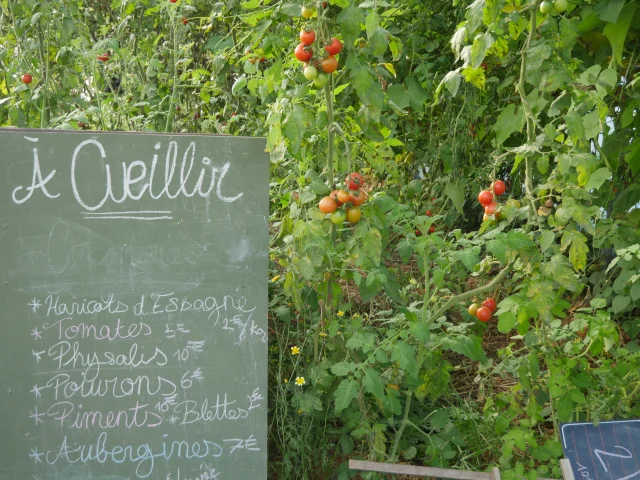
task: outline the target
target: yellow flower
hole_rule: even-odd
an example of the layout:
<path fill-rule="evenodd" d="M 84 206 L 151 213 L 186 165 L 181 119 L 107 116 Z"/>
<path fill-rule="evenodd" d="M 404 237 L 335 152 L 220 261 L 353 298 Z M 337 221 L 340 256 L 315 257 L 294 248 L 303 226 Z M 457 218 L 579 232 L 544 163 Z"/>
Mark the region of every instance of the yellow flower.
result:
<path fill-rule="evenodd" d="M 344 316 L 344 312 L 342 311 L 338 311 L 337 314 L 337 316 L 342 317 Z"/>
<path fill-rule="evenodd" d="M 285 378 L 283 381 L 285 384 L 288 383 L 289 380 Z"/>
<path fill-rule="evenodd" d="M 319 335 L 321 337 L 326 337 L 327 335 L 327 333 L 325 332 L 320 332 Z"/>
<path fill-rule="evenodd" d="M 271 282 L 274 283 L 281 277 L 281 275 L 277 275 L 275 276 L 271 279 Z"/>
<path fill-rule="evenodd" d="M 360 316 L 360 314 L 359 313 L 355 313 L 354 315 L 353 313 L 353 318 L 359 318 Z"/>
<path fill-rule="evenodd" d="M 413 285 L 417 284 L 417 282 L 413 277 L 409 279 L 409 283 Z"/>
<path fill-rule="evenodd" d="M 297 413 L 300 415 L 304 412 L 303 411 L 302 409 L 299 409 Z"/>
<path fill-rule="evenodd" d="M 305 385 L 305 378 L 303 377 L 296 377 L 295 381 L 296 385 L 300 386 Z"/>
<path fill-rule="evenodd" d="M 299 355 L 300 353 L 300 348 L 296 346 L 292 346 L 291 349 L 291 354 L 294 355 Z"/>

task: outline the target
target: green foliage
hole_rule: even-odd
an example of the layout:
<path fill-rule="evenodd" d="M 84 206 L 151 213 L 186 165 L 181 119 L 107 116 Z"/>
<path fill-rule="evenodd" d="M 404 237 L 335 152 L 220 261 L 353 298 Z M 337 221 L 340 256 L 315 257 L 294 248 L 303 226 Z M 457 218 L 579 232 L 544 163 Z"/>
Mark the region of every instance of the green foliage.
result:
<path fill-rule="evenodd" d="M 570 2 L 567 13 L 540 14 L 537 2 L 515 0 L 354 2 L 349 0 L 316 1 L 317 15 L 308 20 L 299 17 L 302 1 L 203 2 L 199 0 L 73 3 L 0 0 L 0 126 L 69 129 L 164 131 L 265 136 L 271 157 L 270 410 L 271 469 L 274 478 L 349 478 L 346 456 L 473 469 L 500 466 L 505 478 L 530 475 L 559 478 L 557 422 L 640 416 L 640 184 L 638 7 L 632 2 L 601 0 Z M 335 36 L 343 42 L 338 68 L 324 88 L 306 80 L 293 52 L 303 26 L 316 29 L 315 55 Z M 334 225 L 316 206 L 353 171 L 364 173 L 368 195 L 359 223 Z M 484 218 L 476 195 L 498 178 L 508 185 L 495 213 Z M 467 315 L 467 305 L 491 296 L 499 303 L 488 326 Z M 24 72 L 34 75 L 30 86 L 20 82 Z"/>

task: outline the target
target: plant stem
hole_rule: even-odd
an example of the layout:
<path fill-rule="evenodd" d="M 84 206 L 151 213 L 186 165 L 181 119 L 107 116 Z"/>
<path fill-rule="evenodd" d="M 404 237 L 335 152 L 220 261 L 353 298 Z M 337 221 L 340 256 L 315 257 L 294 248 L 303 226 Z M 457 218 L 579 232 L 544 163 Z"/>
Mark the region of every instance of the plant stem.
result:
<path fill-rule="evenodd" d="M 171 18 L 172 25 L 173 47 L 173 85 L 172 92 L 169 104 L 169 110 L 165 127 L 165 133 L 170 131 L 172 127 L 172 123 L 174 115 L 175 105 L 175 101 L 177 96 L 178 82 L 178 70 L 177 63 L 178 59 L 177 46 L 177 29 L 175 23 L 175 19 Z"/>
<path fill-rule="evenodd" d="M 530 30 L 522 50 L 521 57 L 520 77 L 516 89 L 520 96 L 525 115 L 527 128 L 527 142 L 532 145 L 535 140 L 535 118 L 527 100 L 525 89 L 525 82 L 527 53 L 529 46 L 533 40 L 536 28 L 536 17 L 540 2 L 536 2 L 531 8 L 530 21 Z M 527 202 L 529 206 L 528 211 L 528 222 L 526 228 L 530 229 L 534 216 L 536 210 L 533 197 L 531 157 L 529 156 L 525 158 L 525 190 Z"/>
<path fill-rule="evenodd" d="M 505 268 L 489 283 L 481 287 L 462 293 L 451 298 L 438 310 L 432 315 L 431 315 L 427 321 L 428 324 L 432 323 L 455 304 L 461 301 L 472 297 L 478 294 L 492 289 L 501 282 L 513 265 L 513 261 L 505 266 Z"/>
<path fill-rule="evenodd" d="M 396 453 L 404 430 L 406 426 L 409 422 L 409 414 L 412 398 L 412 390 L 409 390 L 406 394 L 406 402 L 403 420 L 398 431 L 397 430 L 396 436 L 393 447 L 391 453 L 389 457 L 392 462 L 396 461 Z"/>

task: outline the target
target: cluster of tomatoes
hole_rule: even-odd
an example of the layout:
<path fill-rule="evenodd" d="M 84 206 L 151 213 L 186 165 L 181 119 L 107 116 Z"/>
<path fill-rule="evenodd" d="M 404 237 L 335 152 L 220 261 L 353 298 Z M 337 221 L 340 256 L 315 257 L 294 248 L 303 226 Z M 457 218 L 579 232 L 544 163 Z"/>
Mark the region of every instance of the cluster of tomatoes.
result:
<path fill-rule="evenodd" d="M 488 298 L 480 305 L 477 303 L 472 303 L 468 308 L 468 312 L 472 317 L 476 317 L 479 321 L 484 322 L 488 322 L 497 308 L 497 304 L 494 298 Z"/>
<path fill-rule="evenodd" d="M 314 58 L 314 54 L 312 46 L 316 39 L 316 32 L 310 27 L 304 27 L 300 33 L 300 39 L 301 43 L 297 46 L 294 53 L 296 58 L 300 61 L 304 62 L 305 66 L 303 73 L 306 79 L 313 82 L 317 88 L 322 88 L 327 84 L 329 79 L 328 75 L 336 71 L 338 67 L 338 62 L 335 56 L 341 52 L 343 46 L 340 40 L 336 38 L 332 38 L 330 43 L 324 46 L 327 55 L 322 58 Z M 305 18 L 310 18 L 314 12 L 312 8 L 304 6 L 302 8 L 302 16 Z"/>
<path fill-rule="evenodd" d="M 360 173 L 354 172 L 348 175 L 345 181 L 346 190 L 334 190 L 329 196 L 325 196 L 319 203 L 318 207 L 322 213 L 331 214 L 331 222 L 338 226 L 346 221 L 350 223 L 355 224 L 359 222 L 362 216 L 360 206 L 367 200 L 367 193 L 360 189 L 364 186 L 364 179 Z"/>
<path fill-rule="evenodd" d="M 98 61 L 105 62 L 109 61 L 110 57 L 110 53 L 108 52 L 106 52 L 101 54 L 96 57 Z"/>
<path fill-rule="evenodd" d="M 494 200 L 494 196 L 500 196 L 504 194 L 506 190 L 506 184 L 501 180 L 497 180 L 491 184 L 490 190 L 483 190 L 479 193 L 478 198 L 479 203 L 484 207 L 485 212 L 483 217 L 483 221 L 487 221 L 491 215 L 495 214 L 498 208 L 498 204 Z"/>
<path fill-rule="evenodd" d="M 549 14 L 553 8 L 557 13 L 564 13 L 567 9 L 568 5 L 567 0 L 552 0 L 554 1 L 547 0 L 543 0 L 540 4 L 539 9 L 542 14 Z"/>

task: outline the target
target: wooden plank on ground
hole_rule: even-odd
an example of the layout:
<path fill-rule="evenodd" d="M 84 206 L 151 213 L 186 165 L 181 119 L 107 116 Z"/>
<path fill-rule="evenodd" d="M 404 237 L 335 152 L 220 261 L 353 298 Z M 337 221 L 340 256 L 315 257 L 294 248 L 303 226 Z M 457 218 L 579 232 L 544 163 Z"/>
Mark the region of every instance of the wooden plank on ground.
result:
<path fill-rule="evenodd" d="M 386 463 L 357 460 L 349 459 L 349 469 L 354 470 L 403 475 L 414 476 L 426 478 L 437 478 L 457 480 L 501 480 L 499 468 L 495 468 L 490 472 L 479 472 L 450 469 Z M 576 480 L 571 476 L 563 480 Z M 555 479 L 539 478 L 536 480 L 553 480 Z"/>
<path fill-rule="evenodd" d="M 495 478 L 493 473 L 483 472 L 477 472 L 449 469 L 429 467 L 423 467 L 411 465 L 392 464 L 377 462 L 355 460 L 351 459 L 349 462 L 349 468 L 353 470 L 369 471 L 381 473 L 387 473 L 403 475 L 411 475 L 421 477 L 431 477 L 458 480 L 492 480 Z"/>

